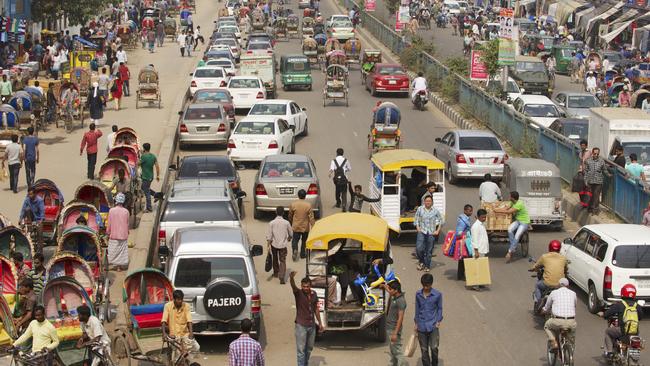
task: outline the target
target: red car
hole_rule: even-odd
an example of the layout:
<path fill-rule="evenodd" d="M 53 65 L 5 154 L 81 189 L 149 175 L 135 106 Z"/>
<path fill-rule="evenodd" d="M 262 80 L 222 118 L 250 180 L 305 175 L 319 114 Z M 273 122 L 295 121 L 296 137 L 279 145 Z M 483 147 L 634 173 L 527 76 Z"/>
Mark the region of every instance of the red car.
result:
<path fill-rule="evenodd" d="M 407 97 L 409 93 L 410 79 L 405 70 L 402 66 L 398 64 L 379 63 L 374 65 L 367 75 L 366 82 L 366 89 L 370 91 L 373 96 L 377 96 L 377 93 L 401 93 Z"/>
<path fill-rule="evenodd" d="M 235 123 L 235 111 L 232 97 L 229 91 L 226 89 L 214 88 L 216 89 L 200 89 L 195 92 L 192 99 L 192 104 L 199 103 L 212 103 L 216 102 L 221 103 L 227 115 L 232 128 Z"/>

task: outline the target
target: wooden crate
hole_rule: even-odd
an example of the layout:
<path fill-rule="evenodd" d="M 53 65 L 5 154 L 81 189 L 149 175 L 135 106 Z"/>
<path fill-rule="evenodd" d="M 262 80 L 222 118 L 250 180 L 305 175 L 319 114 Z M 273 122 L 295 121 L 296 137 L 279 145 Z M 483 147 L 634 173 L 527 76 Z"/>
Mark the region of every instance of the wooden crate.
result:
<path fill-rule="evenodd" d="M 481 207 L 487 211 L 487 219 L 485 223 L 485 226 L 488 231 L 507 231 L 508 228 L 512 221 L 512 215 L 505 213 L 497 213 L 493 211 L 497 208 L 510 208 L 510 201 L 498 201 L 493 203 L 483 202 L 481 203 Z"/>

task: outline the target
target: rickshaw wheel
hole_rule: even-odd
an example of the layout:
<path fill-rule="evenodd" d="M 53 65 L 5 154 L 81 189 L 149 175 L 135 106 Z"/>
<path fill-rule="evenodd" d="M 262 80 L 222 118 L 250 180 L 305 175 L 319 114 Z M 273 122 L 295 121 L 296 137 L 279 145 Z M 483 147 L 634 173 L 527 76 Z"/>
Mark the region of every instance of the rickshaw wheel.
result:
<path fill-rule="evenodd" d="M 120 335 L 113 339 L 112 350 L 112 357 L 115 364 L 119 366 L 131 366 L 131 353 L 126 338 L 128 335 Z"/>
<path fill-rule="evenodd" d="M 529 237 L 528 232 L 525 232 L 522 237 L 521 240 L 520 244 L 522 257 L 525 258 L 528 256 L 529 252 Z"/>

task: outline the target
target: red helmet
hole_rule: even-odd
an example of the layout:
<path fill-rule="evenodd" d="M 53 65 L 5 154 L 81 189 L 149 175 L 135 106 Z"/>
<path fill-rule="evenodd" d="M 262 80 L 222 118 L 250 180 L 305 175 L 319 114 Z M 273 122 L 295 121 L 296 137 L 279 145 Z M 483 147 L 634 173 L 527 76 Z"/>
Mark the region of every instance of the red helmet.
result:
<path fill-rule="evenodd" d="M 559 252 L 561 248 L 561 242 L 558 240 L 553 240 L 549 242 L 548 249 L 549 252 Z"/>
<path fill-rule="evenodd" d="M 635 299 L 637 291 L 636 287 L 632 284 L 625 284 L 621 289 L 621 297 L 624 298 Z"/>

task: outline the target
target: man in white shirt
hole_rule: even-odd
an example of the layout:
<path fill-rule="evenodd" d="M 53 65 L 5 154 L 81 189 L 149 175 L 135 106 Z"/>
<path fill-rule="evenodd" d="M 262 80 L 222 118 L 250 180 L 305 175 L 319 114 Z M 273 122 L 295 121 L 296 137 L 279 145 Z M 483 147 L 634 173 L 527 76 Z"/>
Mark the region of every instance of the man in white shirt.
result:
<path fill-rule="evenodd" d="M 269 223 L 266 236 L 268 246 L 268 250 L 272 253 L 272 259 L 273 277 L 279 278 L 281 284 L 285 284 L 286 264 L 286 259 L 288 251 L 288 247 L 293 237 L 293 232 L 291 224 L 283 217 L 284 213 L 284 207 L 276 207 L 276 218 Z"/>
<path fill-rule="evenodd" d="M 77 348 L 85 347 L 89 343 L 100 343 L 92 348 L 100 354 L 105 355 L 110 355 L 111 353 L 110 347 L 111 341 L 100 320 L 95 316 L 91 315 L 90 309 L 87 305 L 83 305 L 76 308 L 79 315 L 80 327 L 82 331 L 83 335 L 77 342 Z M 101 363 L 101 359 L 98 357 L 94 357 L 90 366 L 97 366 Z"/>
<path fill-rule="evenodd" d="M 485 257 L 489 252 L 489 241 L 487 231 L 484 224 L 487 218 L 487 211 L 484 209 L 479 209 L 476 214 L 477 220 L 473 224 L 470 230 L 472 242 L 472 246 L 474 250 L 474 258 Z"/>
<path fill-rule="evenodd" d="M 126 53 L 121 46 L 120 46 L 117 51 L 116 56 L 118 63 L 122 62 L 125 64 L 127 64 L 127 55 Z"/>
<path fill-rule="evenodd" d="M 484 181 L 479 187 L 479 197 L 481 201 L 486 202 L 490 202 L 488 203 L 495 202 L 501 200 L 501 191 L 498 185 L 491 180 L 491 174 L 487 173 L 484 177 Z"/>
<path fill-rule="evenodd" d="M 179 44 L 181 55 L 183 57 L 185 56 L 186 38 L 186 36 L 185 31 L 183 31 L 178 35 L 177 39 L 177 43 Z"/>
<path fill-rule="evenodd" d="M 107 154 L 113 148 L 113 144 L 116 133 L 118 130 L 118 126 L 113 124 L 111 128 L 112 132 L 108 134 L 107 139 Z"/>
<path fill-rule="evenodd" d="M 427 82 L 426 78 L 423 77 L 423 72 L 419 71 L 421 72 L 418 72 L 418 76 L 413 80 L 412 85 L 412 101 L 414 101 L 416 96 L 419 91 L 424 90 L 426 91 L 428 89 Z"/>
<path fill-rule="evenodd" d="M 345 151 L 341 148 L 336 149 L 336 157 L 331 162 L 329 172 L 329 177 L 332 178 L 335 185 L 335 189 L 336 207 L 338 208 L 342 207 L 344 213 L 347 209 L 347 192 L 346 192 L 349 179 L 349 173 L 351 170 L 351 166 L 348 160 L 343 156 Z"/>
<path fill-rule="evenodd" d="M 610 70 L 610 61 L 609 61 L 607 56 L 604 56 L 604 58 L 602 64 L 602 69 L 603 71 L 607 71 Z"/>
<path fill-rule="evenodd" d="M 569 329 L 569 337 L 573 341 L 577 324 L 575 320 L 577 298 L 576 293 L 569 289 L 568 290 L 569 282 L 566 278 L 560 278 L 559 283 L 560 287 L 549 294 L 548 298 L 543 310 L 544 314 L 550 311 L 551 317 L 545 322 L 544 329 L 548 337 L 552 344 L 552 348 L 557 349 L 558 345 L 556 335 L 561 329 Z"/>
<path fill-rule="evenodd" d="M 587 91 L 593 94 L 596 92 L 597 88 L 597 81 L 593 73 L 594 72 L 589 72 L 587 77 L 586 80 L 586 87 Z"/>
<path fill-rule="evenodd" d="M 10 184 L 10 188 L 14 193 L 18 193 L 18 182 L 19 174 L 22 162 L 24 158 L 23 150 L 20 144 L 18 144 L 18 135 L 14 134 L 11 137 L 11 143 L 7 145 L 5 149 L 5 153 L 2 160 L 3 169 L 6 162 L 9 172 Z"/>

